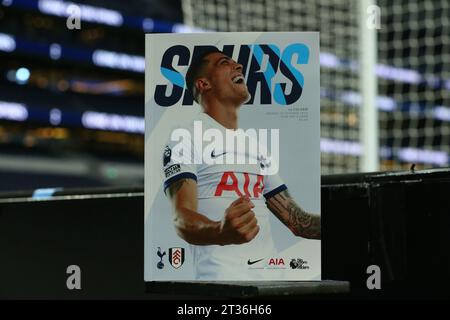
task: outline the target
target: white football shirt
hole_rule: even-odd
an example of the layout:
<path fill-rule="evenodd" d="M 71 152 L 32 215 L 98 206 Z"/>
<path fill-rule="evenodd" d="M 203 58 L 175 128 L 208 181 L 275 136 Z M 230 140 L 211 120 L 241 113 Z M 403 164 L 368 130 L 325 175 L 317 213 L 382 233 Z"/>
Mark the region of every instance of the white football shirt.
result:
<path fill-rule="evenodd" d="M 184 178 L 191 178 L 197 182 L 198 194 L 198 207 L 197 211 L 214 221 L 221 221 L 226 209 L 233 201 L 243 195 L 247 195 L 255 205 L 254 211 L 260 230 L 256 237 L 248 243 L 236 245 L 206 245 L 202 246 L 190 245 L 197 280 L 249 280 L 280 279 L 280 275 L 275 275 L 273 270 L 267 270 L 263 268 L 266 260 L 277 256 L 271 232 L 269 217 L 272 213 L 266 208 L 265 200 L 287 188 L 277 174 L 267 175 L 267 168 L 276 164 L 267 155 L 266 149 L 256 141 L 254 137 L 247 134 L 241 130 L 235 131 L 236 139 L 233 147 L 224 140 L 220 143 L 217 135 L 225 137 L 228 130 L 207 114 L 200 113 L 193 122 L 171 137 L 163 153 L 164 192 L 173 183 Z M 247 139 L 247 147 L 243 147 L 236 142 L 239 138 Z M 253 144 L 257 144 L 257 148 L 249 148 Z M 210 140 L 206 142 L 201 138 Z M 237 164 L 239 159 L 241 164 Z"/>

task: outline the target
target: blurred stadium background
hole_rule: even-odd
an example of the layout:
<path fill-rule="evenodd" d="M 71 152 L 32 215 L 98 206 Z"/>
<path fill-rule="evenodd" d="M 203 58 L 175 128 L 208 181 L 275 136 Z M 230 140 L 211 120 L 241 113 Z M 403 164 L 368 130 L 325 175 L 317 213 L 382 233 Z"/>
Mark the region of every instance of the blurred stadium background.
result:
<path fill-rule="evenodd" d="M 361 84 L 363 75 L 359 71 L 361 34 L 360 19 L 360 2 L 356 0 L 280 0 L 276 1 L 262 0 L 241 1 L 235 0 L 135 0 L 131 1 L 77 0 L 70 2 L 55 0 L 0 0 L 0 191 L 30 190 L 38 188 L 112 186 L 142 186 L 144 177 L 144 34 L 150 32 L 192 32 L 200 29 L 222 31 L 321 31 L 321 145 L 323 174 L 359 172 L 360 160 L 364 153 L 360 137 L 360 106 L 363 99 Z M 375 74 L 376 85 L 377 131 L 373 132 L 378 144 L 378 167 L 380 171 L 408 169 L 413 162 L 417 169 L 450 166 L 450 4 L 447 0 L 397 1 L 379 0 L 375 3 L 381 8 L 381 29 L 377 30 Z M 66 23 L 70 3 L 81 7 L 81 29 L 68 30 Z"/>

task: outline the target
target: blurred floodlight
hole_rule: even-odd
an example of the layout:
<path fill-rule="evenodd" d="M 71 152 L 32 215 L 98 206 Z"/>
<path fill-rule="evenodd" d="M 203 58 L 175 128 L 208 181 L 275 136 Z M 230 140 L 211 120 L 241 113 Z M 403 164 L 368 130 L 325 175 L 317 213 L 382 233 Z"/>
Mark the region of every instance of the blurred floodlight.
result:
<path fill-rule="evenodd" d="M 426 150 L 419 149 L 415 148 L 403 148 L 399 150 L 397 154 L 400 160 L 407 162 L 416 163 L 416 162 L 423 163 L 427 163 L 439 165 L 443 166 L 448 164 L 449 158 L 448 154 L 444 151 Z"/>
<path fill-rule="evenodd" d="M 144 20 L 143 18 L 142 24 L 143 30 L 146 32 L 150 32 L 154 30 L 154 26 L 155 26 L 154 20 L 149 18 L 145 18 Z"/>
<path fill-rule="evenodd" d="M 55 60 L 60 59 L 62 50 L 60 45 L 56 43 L 54 43 L 50 45 L 49 50 L 49 54 L 51 58 L 51 59 Z"/>
<path fill-rule="evenodd" d="M 10 120 L 17 121 L 23 121 L 27 120 L 28 116 L 28 111 L 25 105 L 17 103 L 10 102 L 0 101 L 0 119 Z"/>
<path fill-rule="evenodd" d="M 328 139 L 323 137 L 320 141 L 320 148 L 322 152 L 327 153 L 343 154 L 356 156 L 361 154 L 361 146 L 359 142 L 339 140 Z"/>
<path fill-rule="evenodd" d="M 193 27 L 178 23 L 177 23 L 173 25 L 172 30 L 173 33 L 203 33 L 209 31 L 207 30 Z"/>
<path fill-rule="evenodd" d="M 3 6 L 10 6 L 12 4 L 13 0 L 3 0 L 2 3 Z"/>
<path fill-rule="evenodd" d="M 433 109 L 434 116 L 435 118 L 444 121 L 450 121 L 450 108 L 445 106 L 438 106 Z"/>
<path fill-rule="evenodd" d="M 93 63 L 98 66 L 111 68 L 124 70 L 128 70 L 143 73 L 145 72 L 145 58 L 141 56 L 137 56 L 131 55 L 115 52 L 103 50 L 95 50 L 92 56 Z"/>
<path fill-rule="evenodd" d="M 50 114 L 49 120 L 51 124 L 55 126 L 60 124 L 61 123 L 62 115 L 61 110 L 57 108 L 55 108 L 50 110 Z"/>
<path fill-rule="evenodd" d="M 30 72 L 27 68 L 23 67 L 21 68 L 19 68 L 16 72 L 16 79 L 17 83 L 22 84 L 28 83 L 27 82 L 30 76 Z"/>
<path fill-rule="evenodd" d="M 91 111 L 85 111 L 82 116 L 82 124 L 85 128 L 102 130 L 119 131 L 131 133 L 138 133 L 143 134 L 145 131 L 145 121 L 143 117 L 139 117 L 133 116 L 123 115 L 107 113 L 103 113 Z"/>
<path fill-rule="evenodd" d="M 16 42 L 14 38 L 14 37 L 11 36 L 6 34 L 0 33 L 0 51 L 11 52 L 15 50 L 16 46 Z"/>
<path fill-rule="evenodd" d="M 79 4 L 71 2 L 67 2 L 58 0 L 38 0 L 38 6 L 39 10 L 43 13 L 63 17 L 69 17 L 71 14 L 69 7 L 74 5 L 80 8 L 81 14 L 80 20 L 84 21 L 105 24 L 113 26 L 121 26 L 123 23 L 123 17 L 119 12 L 114 10 L 86 5 Z"/>

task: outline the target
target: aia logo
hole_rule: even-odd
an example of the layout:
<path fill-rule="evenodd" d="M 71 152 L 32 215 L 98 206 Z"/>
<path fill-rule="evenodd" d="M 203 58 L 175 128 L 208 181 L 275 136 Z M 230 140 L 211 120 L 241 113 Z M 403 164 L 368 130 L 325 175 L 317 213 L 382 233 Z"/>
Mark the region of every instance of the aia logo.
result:
<path fill-rule="evenodd" d="M 214 196 L 218 197 L 222 197 L 224 192 L 226 194 L 231 193 L 239 197 L 245 195 L 249 197 L 259 198 L 263 192 L 264 188 L 264 176 L 246 173 L 235 172 L 225 171 L 222 176 L 220 183 L 217 185 Z"/>
<path fill-rule="evenodd" d="M 169 261 L 174 268 L 176 269 L 180 268 L 183 264 L 184 262 L 185 252 L 184 248 L 178 247 L 174 247 L 169 249 Z"/>
<path fill-rule="evenodd" d="M 269 261 L 268 265 L 271 266 L 285 266 L 285 263 L 283 258 L 271 258 Z"/>

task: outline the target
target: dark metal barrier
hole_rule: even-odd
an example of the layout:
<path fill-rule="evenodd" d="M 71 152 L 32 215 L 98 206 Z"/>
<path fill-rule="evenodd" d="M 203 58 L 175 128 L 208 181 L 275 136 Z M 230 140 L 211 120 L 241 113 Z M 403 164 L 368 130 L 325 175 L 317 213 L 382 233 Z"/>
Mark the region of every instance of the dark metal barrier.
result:
<path fill-rule="evenodd" d="M 144 204 L 142 187 L 115 189 L 73 190 L 54 190 L 50 192 L 25 192 L 0 196 L 0 298 L 161 298 L 165 295 L 146 294 L 143 278 L 143 218 Z M 450 243 L 450 170 L 435 170 L 431 171 L 373 174 L 337 175 L 322 177 L 322 257 L 323 279 L 350 280 L 352 289 L 350 297 L 446 297 L 445 289 L 449 285 L 450 251 L 447 247 Z M 68 290 L 66 286 L 67 275 L 66 270 L 69 265 L 80 265 L 82 276 L 82 290 Z M 382 273 L 382 290 L 370 290 L 365 286 L 368 275 L 365 271 L 369 265 L 378 265 Z"/>
<path fill-rule="evenodd" d="M 143 219 L 144 205 L 142 192 L 116 192 L 96 194 L 92 189 L 90 195 L 62 195 L 40 200 L 25 198 L 4 199 L 0 204 L 0 298 L 138 298 L 143 296 L 144 289 L 143 276 Z M 68 290 L 66 286 L 66 270 L 69 265 L 77 265 L 81 268 L 82 290 Z"/>
<path fill-rule="evenodd" d="M 450 169 L 442 169 L 416 172 L 401 172 L 326 176 L 322 177 L 322 199 L 323 231 L 322 252 L 324 277 L 340 280 L 345 279 L 351 282 L 353 296 L 366 296 L 410 298 L 449 297 L 447 289 L 450 284 L 450 251 L 448 247 L 450 241 Z M 369 292 L 365 283 L 369 276 L 366 272 L 368 265 L 379 265 L 382 276 L 382 290 Z"/>

